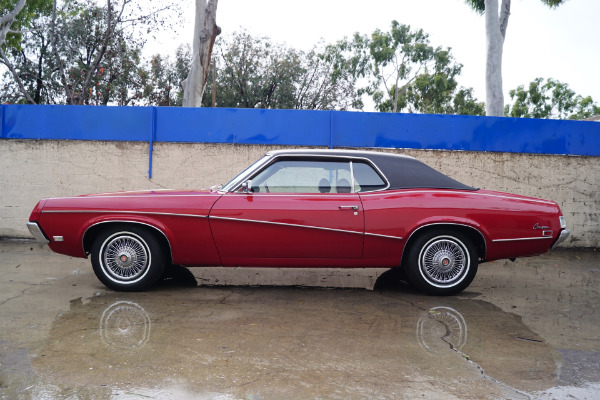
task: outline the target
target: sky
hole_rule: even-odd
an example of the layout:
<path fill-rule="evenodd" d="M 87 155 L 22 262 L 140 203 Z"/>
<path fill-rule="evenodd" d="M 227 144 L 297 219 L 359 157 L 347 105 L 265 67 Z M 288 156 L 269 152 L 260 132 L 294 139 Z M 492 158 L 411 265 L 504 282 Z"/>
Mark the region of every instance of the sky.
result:
<path fill-rule="evenodd" d="M 370 34 L 376 29 L 388 30 L 394 19 L 413 28 L 421 28 L 430 35 L 430 41 L 433 46 L 451 47 L 454 58 L 464 66 L 458 84 L 474 89 L 475 96 L 481 101 L 485 101 L 485 37 L 484 18 L 470 9 L 463 0 L 309 0 L 297 1 L 275 0 L 221 0 L 218 5 L 217 23 L 225 34 L 244 28 L 252 35 L 266 36 L 275 42 L 284 43 L 297 49 L 308 50 L 321 39 L 328 43 L 333 43 L 356 32 Z M 592 97 L 600 104 L 600 0 L 568 0 L 559 8 L 549 9 L 539 0 L 513 0 L 504 48 L 503 63 L 503 84 L 506 102 L 510 102 L 508 91 L 520 85 L 526 85 L 537 77 L 553 78 L 566 83 L 578 94 Z M 190 9 L 176 29 L 161 33 L 159 40 L 149 42 L 145 51 L 149 53 L 156 52 L 173 56 L 177 45 L 192 42 L 194 11 Z"/>

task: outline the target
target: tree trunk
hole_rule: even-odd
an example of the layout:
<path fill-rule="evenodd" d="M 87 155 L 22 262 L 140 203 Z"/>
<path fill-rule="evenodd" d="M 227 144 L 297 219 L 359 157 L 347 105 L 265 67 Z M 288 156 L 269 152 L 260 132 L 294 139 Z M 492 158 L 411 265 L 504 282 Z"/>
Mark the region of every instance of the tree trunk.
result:
<path fill-rule="evenodd" d="M 182 83 L 184 93 L 182 106 L 187 107 L 201 107 L 203 93 L 209 76 L 211 57 L 213 47 L 216 37 L 221 33 L 221 29 L 216 25 L 216 13 L 218 0 L 196 0 L 195 28 L 192 52 L 192 62 L 188 76 Z"/>
<path fill-rule="evenodd" d="M 502 81 L 502 59 L 503 47 L 506 29 L 510 12 L 510 6 L 511 0 L 502 0 L 501 11 L 498 10 L 498 4 L 499 0 L 485 0 L 485 17 L 487 45 L 486 76 L 486 116 L 504 116 L 504 103 Z"/>

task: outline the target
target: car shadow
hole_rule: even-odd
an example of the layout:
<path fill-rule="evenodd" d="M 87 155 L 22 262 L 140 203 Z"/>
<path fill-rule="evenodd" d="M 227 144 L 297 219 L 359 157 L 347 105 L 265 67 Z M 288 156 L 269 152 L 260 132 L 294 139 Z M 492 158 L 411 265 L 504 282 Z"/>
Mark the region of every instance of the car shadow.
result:
<path fill-rule="evenodd" d="M 176 288 L 192 288 L 198 286 L 196 279 L 192 272 L 188 269 L 182 266 L 178 265 L 173 265 L 168 268 L 163 274 L 158 283 L 156 284 L 155 289 Z"/>
<path fill-rule="evenodd" d="M 410 293 L 418 293 L 407 280 L 405 274 L 403 270 L 399 268 L 393 268 L 387 271 L 386 271 L 379 276 L 376 281 L 374 285 L 373 290 L 378 291 L 396 291 Z"/>

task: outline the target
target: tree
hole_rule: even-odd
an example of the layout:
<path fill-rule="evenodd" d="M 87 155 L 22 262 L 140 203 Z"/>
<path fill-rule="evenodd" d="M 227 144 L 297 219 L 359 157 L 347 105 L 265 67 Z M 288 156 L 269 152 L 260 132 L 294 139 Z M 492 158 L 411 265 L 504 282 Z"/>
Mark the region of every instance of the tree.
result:
<path fill-rule="evenodd" d="M 0 9 L 4 10 L 7 12 L 0 16 L 0 62 L 7 66 L 10 72 L 16 79 L 18 73 L 8 61 L 5 50 L 10 49 L 20 49 L 21 36 L 24 28 L 27 32 L 31 27 L 31 21 L 38 17 L 39 14 L 46 12 L 50 9 L 52 0 L 30 0 L 26 2 L 23 0 L 0 0 Z"/>
<path fill-rule="evenodd" d="M 392 21 L 391 28 L 387 33 L 377 29 L 370 37 L 356 33 L 351 40 L 345 39 L 336 44 L 336 67 L 356 79 L 369 80 L 368 86 L 357 89 L 357 97 L 367 94 L 372 97 L 377 110 L 384 112 L 396 112 L 405 111 L 410 112 L 451 114 L 459 112 L 479 115 L 481 106 L 472 96 L 472 89 L 458 88 L 457 78 L 463 66 L 454 60 L 450 48 L 434 47 L 430 45 L 428 34 L 419 29 L 411 30 L 410 26 L 400 24 L 396 21 Z M 355 99 L 354 104 L 361 103 Z"/>
<path fill-rule="evenodd" d="M 565 83 L 549 78 L 545 83 L 543 78 L 537 78 L 530 83 L 527 89 L 522 85 L 510 91 L 510 96 L 514 103 L 505 107 L 505 115 L 510 117 L 552 119 L 584 119 L 594 115 L 600 114 L 600 106 L 597 105 L 590 96 L 585 97 L 578 95 Z"/>
<path fill-rule="evenodd" d="M 214 43 L 221 30 L 216 24 L 216 15 L 218 0 L 196 0 L 195 24 L 193 45 L 192 46 L 192 62 L 189 74 L 187 78 L 181 83 L 184 89 L 183 106 L 190 107 L 200 107 L 202 104 L 202 99 L 205 87 L 208 80 L 212 52 Z"/>
<path fill-rule="evenodd" d="M 366 39 L 361 40 L 357 45 L 368 44 L 372 62 L 370 66 L 372 74 L 375 79 L 370 91 L 379 109 L 394 112 L 406 107 L 406 98 L 403 94 L 411 83 L 423 72 L 435 62 L 436 52 L 442 51 L 441 48 L 434 49 L 429 43 L 428 35 L 422 29 L 411 31 L 409 25 L 402 25 L 394 20 L 391 25 L 391 29 L 388 33 L 378 29 L 372 34 L 370 40 Z M 386 89 L 384 93 L 379 89 L 381 85 Z M 390 108 L 387 104 L 389 99 L 392 103 Z"/>
<path fill-rule="evenodd" d="M 0 15 L 0 46 L 2 46 L 5 40 L 8 33 L 10 32 L 12 24 L 17 16 L 26 5 L 26 0 L 18 0 L 15 5 L 15 1 L 4 0 L 0 0 L 0 7 L 3 11 L 3 15 Z"/>
<path fill-rule="evenodd" d="M 149 66 L 141 69 L 141 83 L 142 91 L 135 96 L 135 103 L 148 106 L 152 105 L 157 106 L 181 106 L 183 98 L 183 90 L 180 84 L 189 73 L 190 51 L 189 46 L 179 46 L 176 51 L 174 63 L 167 57 L 162 56 L 158 54 L 152 56 L 149 62 Z"/>
<path fill-rule="evenodd" d="M 9 71 L 3 77 L 3 85 L 0 96 L 0 101 L 8 103 L 21 103 L 26 102 L 38 104 L 53 104 L 59 102 L 62 95 L 60 84 L 55 73 L 55 69 L 51 51 L 48 31 L 44 29 L 50 21 L 50 12 L 45 15 L 39 16 L 30 23 L 30 30 L 21 34 L 17 46 L 8 46 L 3 56 L 3 63 L 9 67 Z"/>
<path fill-rule="evenodd" d="M 136 88 L 140 86 L 140 72 L 141 50 L 144 40 L 135 29 L 142 28 L 148 35 L 161 24 L 163 12 L 173 8 L 163 3 L 159 8 L 145 7 L 141 12 L 135 0 L 107 0 L 105 7 L 100 6 L 93 0 L 65 0 L 58 6 L 56 0 L 45 10 L 32 19 L 30 24 L 33 29 L 23 32 L 20 45 L 7 48 L 4 62 L 9 68 L 13 82 L 5 75 L 3 101 L 56 104 L 130 104 L 137 97 Z"/>
<path fill-rule="evenodd" d="M 502 82 L 502 64 L 503 46 L 510 14 L 511 0 L 502 0 L 501 4 L 499 9 L 499 0 L 465 0 L 467 4 L 477 12 L 481 14 L 485 14 L 486 44 L 487 51 L 486 62 L 486 114 L 489 116 L 504 116 L 504 100 Z M 565 2 L 567 0 L 540 0 L 545 4 L 551 8 L 556 7 Z"/>
<path fill-rule="evenodd" d="M 355 98 L 355 80 L 343 71 L 336 69 L 336 60 L 335 47 L 320 43 L 308 52 L 301 51 L 276 43 L 265 37 L 254 37 L 242 30 L 220 39 L 216 42 L 214 56 L 217 66 L 216 103 L 220 107 L 295 109 L 348 109 Z M 212 87 L 208 84 L 204 98 L 204 106 L 211 104 Z"/>

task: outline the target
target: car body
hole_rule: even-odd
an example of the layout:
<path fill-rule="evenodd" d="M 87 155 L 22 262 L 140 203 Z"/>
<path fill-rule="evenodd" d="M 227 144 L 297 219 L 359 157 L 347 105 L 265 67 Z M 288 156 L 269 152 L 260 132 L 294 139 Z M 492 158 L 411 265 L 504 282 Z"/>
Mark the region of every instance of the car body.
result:
<path fill-rule="evenodd" d="M 156 282 L 170 265 L 199 266 L 319 267 L 375 267 L 398 268 L 414 286 L 431 294 L 445 295 L 458 293 L 472 282 L 480 262 L 542 254 L 569 236 L 559 205 L 552 201 L 474 188 L 458 182 L 411 157 L 374 151 L 316 150 L 272 150 L 227 184 L 207 190 L 156 190 L 108 193 L 41 200 L 31 214 L 28 226 L 34 237 L 49 244 L 52 251 L 75 257 L 91 257 L 94 272 L 105 285 L 115 290 L 145 290 Z"/>

